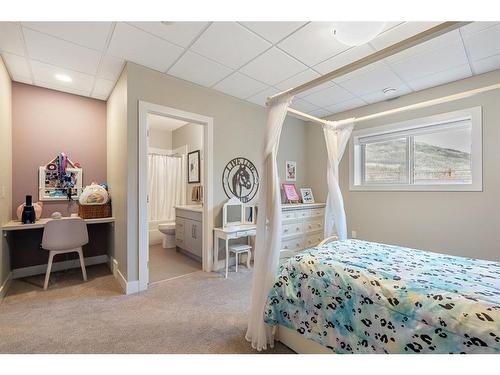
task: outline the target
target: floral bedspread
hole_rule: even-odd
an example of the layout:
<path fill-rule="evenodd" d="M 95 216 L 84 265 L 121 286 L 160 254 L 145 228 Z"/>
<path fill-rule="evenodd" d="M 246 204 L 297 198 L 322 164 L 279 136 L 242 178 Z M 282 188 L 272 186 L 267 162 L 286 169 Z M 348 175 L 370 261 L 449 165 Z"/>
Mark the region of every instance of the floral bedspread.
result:
<path fill-rule="evenodd" d="M 291 329 L 319 343 L 337 353 L 500 353 L 500 263 L 446 255 L 402 247 L 356 240 L 334 241 L 324 246 L 304 250 L 283 264 L 268 297 L 265 312 L 265 322 L 272 326 L 279 324 Z"/>

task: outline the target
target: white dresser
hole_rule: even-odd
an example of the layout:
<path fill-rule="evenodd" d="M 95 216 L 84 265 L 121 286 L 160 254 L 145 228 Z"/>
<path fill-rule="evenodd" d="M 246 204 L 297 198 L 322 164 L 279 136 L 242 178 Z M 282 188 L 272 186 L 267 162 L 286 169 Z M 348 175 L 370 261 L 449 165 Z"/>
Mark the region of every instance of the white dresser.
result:
<path fill-rule="evenodd" d="M 282 205 L 282 249 L 280 254 L 280 258 L 287 258 L 293 255 L 297 251 L 314 246 L 323 240 L 324 216 L 325 203 L 316 203 L 314 204 L 286 204 Z"/>

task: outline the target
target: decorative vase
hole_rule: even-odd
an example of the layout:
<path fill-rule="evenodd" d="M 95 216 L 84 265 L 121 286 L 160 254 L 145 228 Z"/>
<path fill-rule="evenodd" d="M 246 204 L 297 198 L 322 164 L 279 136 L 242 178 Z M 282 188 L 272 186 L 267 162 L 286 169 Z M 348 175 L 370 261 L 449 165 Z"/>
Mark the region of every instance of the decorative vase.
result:
<path fill-rule="evenodd" d="M 43 209 L 43 203 L 41 202 L 37 202 L 33 204 L 33 205 L 35 212 L 36 221 L 37 219 L 38 221 L 41 217 Z M 17 208 L 16 212 L 18 220 L 20 220 L 21 222 L 22 217 L 22 213 L 25 205 L 27 204 L 25 203 L 23 203 Z"/>

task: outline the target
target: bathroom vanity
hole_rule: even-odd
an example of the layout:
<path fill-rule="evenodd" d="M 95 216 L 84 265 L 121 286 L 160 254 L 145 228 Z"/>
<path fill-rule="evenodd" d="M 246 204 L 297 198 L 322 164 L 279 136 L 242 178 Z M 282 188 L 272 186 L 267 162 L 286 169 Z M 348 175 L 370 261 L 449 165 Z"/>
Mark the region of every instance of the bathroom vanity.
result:
<path fill-rule="evenodd" d="M 203 234 L 202 230 L 203 226 L 202 220 L 203 214 L 202 206 L 198 205 L 188 205 L 184 206 L 176 206 L 175 209 L 176 214 L 175 225 L 175 238 L 176 246 L 188 255 L 200 261 L 202 260 L 202 244 Z"/>

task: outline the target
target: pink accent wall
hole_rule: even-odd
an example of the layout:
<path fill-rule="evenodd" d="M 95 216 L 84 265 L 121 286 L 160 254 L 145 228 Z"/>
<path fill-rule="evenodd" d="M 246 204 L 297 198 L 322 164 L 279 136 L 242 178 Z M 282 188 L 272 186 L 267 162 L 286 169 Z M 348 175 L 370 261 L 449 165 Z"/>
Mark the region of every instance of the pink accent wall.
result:
<path fill-rule="evenodd" d="M 12 134 L 13 142 L 12 147 L 13 189 L 12 217 L 16 219 L 16 209 L 25 199 L 25 195 L 32 194 L 34 203 L 38 201 L 38 168 L 52 159 L 60 152 L 65 152 L 73 162 L 79 162 L 83 169 L 83 186 L 89 185 L 92 181 L 101 182 L 106 181 L 106 102 L 98 100 L 29 85 L 13 82 L 12 87 Z M 64 202 L 48 202 L 44 202 L 43 217 L 49 217 L 53 212 L 58 211 L 67 216 L 78 209 L 76 201 L 72 203 Z"/>

